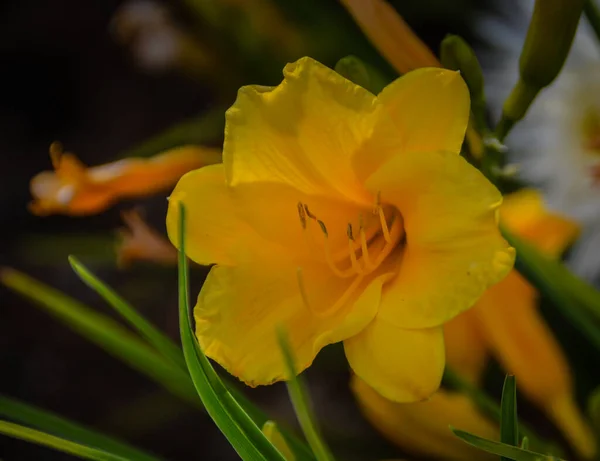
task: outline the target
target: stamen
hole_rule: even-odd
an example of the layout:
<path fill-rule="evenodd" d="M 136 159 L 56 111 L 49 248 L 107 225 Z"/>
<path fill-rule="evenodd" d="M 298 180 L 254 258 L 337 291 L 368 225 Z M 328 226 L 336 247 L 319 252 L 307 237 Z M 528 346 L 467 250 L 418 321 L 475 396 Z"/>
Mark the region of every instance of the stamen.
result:
<path fill-rule="evenodd" d="M 302 300 L 304 305 L 309 311 L 314 312 L 314 311 L 308 299 L 307 293 L 304 281 L 303 272 L 301 267 L 297 267 L 297 279 L 298 285 Z"/>
<path fill-rule="evenodd" d="M 310 219 L 317 220 L 316 216 L 312 214 L 309 210 L 307 205 L 305 203 L 303 206 L 306 214 Z"/>
<path fill-rule="evenodd" d="M 374 210 L 374 214 L 379 214 L 380 223 L 382 230 L 383 236 L 387 244 L 391 242 L 390 234 L 383 208 L 381 205 L 381 191 L 378 191 L 376 197 L 376 206 Z"/>
<path fill-rule="evenodd" d="M 378 211 L 379 217 L 384 239 L 385 239 L 386 243 L 390 243 L 391 241 L 390 233 L 388 227 L 385 215 L 382 207 L 380 206 L 379 205 Z"/>
<path fill-rule="evenodd" d="M 375 268 L 372 263 L 369 254 L 367 241 L 366 236 L 364 229 L 362 215 L 359 215 L 359 226 L 360 224 L 359 234 L 363 260 L 364 258 L 364 266 L 366 271 L 370 272 Z"/>
<path fill-rule="evenodd" d="M 319 317 L 324 317 L 334 313 L 347 303 L 350 298 L 354 293 L 360 285 L 364 278 L 364 275 L 358 275 L 352 282 L 348 288 L 338 300 L 332 305 L 328 308 L 322 311 L 318 311 L 312 310 L 311 312 L 315 315 Z"/>
<path fill-rule="evenodd" d="M 349 223 L 347 228 L 348 242 L 349 253 L 352 267 L 358 274 L 363 274 L 363 270 L 360 266 L 357 259 L 354 246 L 355 239 L 354 239 L 352 227 L 351 223 Z"/>
<path fill-rule="evenodd" d="M 317 220 L 318 224 L 319 224 L 324 235 L 324 246 L 326 259 L 327 263 L 334 274 L 341 278 L 347 278 L 356 275 L 355 268 L 350 268 L 344 271 L 340 269 L 336 266 L 331 254 L 331 250 L 329 244 L 328 237 L 328 233 L 327 229 L 325 225 L 321 220 Z"/>
<path fill-rule="evenodd" d="M 356 277 L 348 288 L 336 302 L 328 308 L 322 311 L 317 310 L 309 301 L 304 280 L 303 271 L 301 267 L 297 267 L 297 280 L 300 293 L 304 306 L 314 315 L 318 317 L 325 317 L 335 312 L 346 303 L 360 285 L 364 278 L 362 275 Z"/>

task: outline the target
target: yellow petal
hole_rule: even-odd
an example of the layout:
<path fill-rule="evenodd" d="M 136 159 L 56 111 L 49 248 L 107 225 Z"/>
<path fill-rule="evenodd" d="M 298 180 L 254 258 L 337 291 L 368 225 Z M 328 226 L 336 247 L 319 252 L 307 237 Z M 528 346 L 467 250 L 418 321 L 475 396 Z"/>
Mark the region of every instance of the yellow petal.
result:
<path fill-rule="evenodd" d="M 380 168 L 366 183 L 370 191 L 381 191 L 381 202 L 393 204 L 403 216 L 406 235 L 405 249 L 397 277 L 386 286 L 385 299 L 379 315 L 388 322 L 402 328 L 426 328 L 440 325 L 472 306 L 487 288 L 502 279 L 511 270 L 514 260 L 514 251 L 501 236 L 497 226 L 496 213 L 502 199 L 500 193 L 484 176 L 461 157 L 452 153 L 436 152 L 431 153 L 421 152 L 397 156 Z"/>
<path fill-rule="evenodd" d="M 438 389 L 444 369 L 444 342 L 442 328 L 407 330 L 395 327 L 378 316 L 359 334 L 344 341 L 344 347 L 346 356 L 353 371 L 384 397 L 397 402 L 412 402 L 426 399 Z"/>
<path fill-rule="evenodd" d="M 246 265 L 237 267 L 216 266 L 212 268 L 199 296 L 195 310 L 196 332 L 200 345 L 208 356 L 215 360 L 233 375 L 252 386 L 271 383 L 285 378 L 287 374 L 277 339 L 276 331 L 279 326 L 287 331 L 299 372 L 307 368 L 321 348 L 354 335 L 364 328 L 376 314 L 378 297 L 384 278 L 378 278 L 355 289 L 349 287 L 348 279 L 341 279 L 331 275 L 327 268 L 305 267 L 303 271 L 303 288 L 305 292 L 303 297 L 300 290 L 295 266 L 275 265 L 268 262 L 255 266 Z M 331 313 L 326 313 L 337 303 L 341 304 Z"/>
<path fill-rule="evenodd" d="M 446 352 L 446 361 L 449 367 L 473 384 L 479 384 L 486 366 L 489 352 L 486 338 L 483 336 L 477 320 L 473 314 L 473 310 L 469 310 L 460 314 L 448 322 L 444 324 L 444 332 Z"/>
<path fill-rule="evenodd" d="M 166 222 L 167 230 L 171 242 L 178 248 L 179 232 L 179 203 L 182 202 L 186 208 L 186 253 L 195 263 L 207 265 L 213 264 L 232 265 L 247 262 L 257 262 L 267 258 L 276 258 L 285 259 L 287 254 L 284 248 L 262 238 L 240 215 L 240 209 L 236 205 L 232 190 L 225 184 L 224 168 L 222 164 L 217 164 L 191 171 L 182 177 L 170 196 Z"/>
<path fill-rule="evenodd" d="M 580 227 L 577 223 L 557 214 L 550 212 L 545 208 L 541 194 L 533 189 L 524 189 L 506 196 L 500 211 L 501 222 L 512 232 L 525 239 L 547 255 L 547 256 L 558 258 L 565 250 L 579 235 Z"/>
<path fill-rule="evenodd" d="M 173 184 L 185 173 L 202 166 L 219 162 L 221 158 L 220 152 L 215 149 L 192 146 L 185 146 L 172 149 L 150 158 L 129 158 L 103 165 L 87 168 L 72 154 L 62 152 L 62 148 L 57 142 L 51 145 L 51 155 L 55 171 L 41 173 L 32 178 L 30 188 L 34 199 L 29 208 L 34 214 L 43 215 L 58 213 L 70 215 L 88 215 L 102 212 L 120 199 L 147 196 L 169 188 Z"/>
<path fill-rule="evenodd" d="M 469 398 L 457 393 L 440 390 L 426 402 L 410 403 L 394 403 L 384 398 L 362 380 L 354 375 L 351 385 L 352 389 L 365 416 L 383 435 L 403 449 L 415 455 L 430 457 L 434 459 L 458 461 L 471 460 L 491 460 L 495 457 L 469 446 L 453 435 L 448 426 L 453 426 L 491 440 L 499 440 L 499 430 L 494 424 L 480 413 Z"/>
<path fill-rule="evenodd" d="M 265 181 L 289 185 L 303 193 L 319 195 L 341 194 L 359 202 L 365 201 L 351 165 L 351 159 L 357 149 L 370 134 L 375 120 L 376 98 L 366 90 L 345 79 L 330 69 L 310 58 L 302 58 L 284 68 L 284 81 L 276 88 L 253 86 L 240 88 L 235 104 L 227 111 L 224 150 L 223 154 L 228 183 L 233 186 L 248 183 Z"/>
<path fill-rule="evenodd" d="M 433 68 L 426 68 L 413 71 L 399 78 L 386 87 L 378 96 L 378 100 L 384 107 L 375 127 L 373 136 L 356 154 L 354 164 L 358 174 L 365 179 L 386 161 L 395 156 L 401 156 L 405 153 L 444 151 L 459 154 L 469 119 L 470 99 L 467 87 L 459 73 L 445 69 Z"/>
<path fill-rule="evenodd" d="M 389 3 L 383 0 L 342 0 L 342 4 L 347 8 L 370 41 L 394 68 L 401 74 L 420 67 L 440 67 L 440 63 L 431 51 L 414 33 Z"/>
<path fill-rule="evenodd" d="M 359 216 L 363 213 L 365 225 L 369 226 L 379 219 L 371 213 L 371 208 L 361 209 L 355 204 L 325 196 L 306 195 L 286 185 L 266 182 L 242 184 L 232 188 L 226 184 L 223 165 L 214 165 L 190 172 L 180 180 L 170 197 L 167 218 L 167 228 L 171 241 L 177 244 L 178 234 L 178 202 L 183 202 L 187 210 L 187 227 L 188 231 L 187 254 L 196 262 L 202 264 L 238 264 L 245 261 L 259 262 L 266 258 L 288 259 L 290 263 L 304 261 L 325 261 L 324 241 L 326 237 L 333 252 L 348 247 L 347 227 L 350 222 L 358 228 Z M 318 223 L 306 218 L 304 227 L 298 211 L 298 203 L 304 204 L 327 227 L 327 237 Z"/>
<path fill-rule="evenodd" d="M 482 297 L 473 310 L 482 330 L 498 360 L 508 372 L 515 375 L 520 389 L 528 398 L 543 408 L 582 456 L 590 458 L 596 450 L 595 443 L 590 430 L 572 398 L 572 381 L 568 363 L 558 343 L 536 308 L 536 291 L 516 271 L 512 271 L 505 280 L 488 290 Z"/>

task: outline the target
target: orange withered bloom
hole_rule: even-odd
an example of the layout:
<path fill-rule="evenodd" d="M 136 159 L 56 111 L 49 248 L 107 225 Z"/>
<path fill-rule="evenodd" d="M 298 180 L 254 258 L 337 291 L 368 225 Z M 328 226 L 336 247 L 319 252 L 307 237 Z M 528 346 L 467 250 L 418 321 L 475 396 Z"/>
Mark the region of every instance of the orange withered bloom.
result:
<path fill-rule="evenodd" d="M 150 158 L 128 158 L 95 167 L 87 167 L 72 153 L 64 152 L 60 143 L 55 142 L 50 147 L 50 155 L 54 171 L 45 171 L 33 177 L 29 186 L 34 200 L 28 205 L 31 212 L 40 216 L 58 214 L 80 216 L 97 214 L 108 208 L 120 199 L 133 198 L 151 195 L 169 188 L 186 172 L 203 166 L 221 162 L 221 150 L 197 146 L 185 146 L 174 148 Z"/>
<path fill-rule="evenodd" d="M 167 239 L 147 224 L 137 211 L 131 210 L 122 213 L 122 218 L 127 227 L 120 231 L 121 240 L 118 247 L 117 256 L 117 262 L 120 267 L 126 267 L 134 261 L 144 260 L 163 265 L 175 265 L 177 262 L 177 251 Z"/>

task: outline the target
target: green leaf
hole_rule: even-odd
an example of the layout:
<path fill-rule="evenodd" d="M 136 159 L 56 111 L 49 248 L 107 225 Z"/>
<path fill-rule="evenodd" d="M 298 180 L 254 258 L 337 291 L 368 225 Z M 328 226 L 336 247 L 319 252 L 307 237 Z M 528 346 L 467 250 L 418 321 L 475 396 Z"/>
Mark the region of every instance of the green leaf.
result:
<path fill-rule="evenodd" d="M 295 360 L 285 331 L 279 329 L 278 334 L 279 342 L 287 369 L 289 379 L 287 383 L 288 392 L 300 425 L 315 456 L 318 461 L 331 461 L 334 459 L 325 443 L 322 439 L 318 430 L 309 396 L 304 382 L 300 376 L 298 376 L 295 365 Z"/>
<path fill-rule="evenodd" d="M 501 442 L 510 445 L 515 446 L 519 446 L 519 434 L 517 410 L 516 383 L 516 378 L 512 375 L 506 375 L 502 392 L 501 405 L 500 428 L 500 438 Z M 501 459 L 506 461 L 506 457 Z"/>
<path fill-rule="evenodd" d="M 68 296 L 22 273 L 10 268 L 2 268 L 0 272 L 0 281 L 10 289 L 32 301 L 72 329 L 136 370 L 144 374 L 178 397 L 198 408 L 204 409 L 197 393 L 186 368 L 180 368 L 164 358 L 119 323 L 103 314 L 99 313 Z M 239 391 L 235 387 L 230 386 L 231 393 L 258 425 L 263 425 L 269 418 Z M 308 446 L 291 433 L 280 426 L 281 432 L 298 459 L 314 459 Z"/>
<path fill-rule="evenodd" d="M 172 341 L 149 322 L 142 316 L 128 303 L 84 266 L 75 256 L 69 256 L 69 261 L 73 269 L 83 282 L 91 288 L 97 293 L 137 330 L 159 352 L 165 357 L 181 368 L 185 368 L 185 362 L 180 348 L 175 345 Z"/>
<path fill-rule="evenodd" d="M 80 444 L 23 426 L 5 421 L 0 421 L 0 433 L 8 436 L 58 450 L 85 459 L 100 461 L 128 461 L 129 458 L 124 457 L 99 449 Z"/>
<path fill-rule="evenodd" d="M 467 432 L 449 427 L 455 435 L 470 445 L 486 452 L 512 460 L 519 461 L 541 461 L 545 460 L 562 461 L 561 459 L 551 456 L 523 449 L 519 447 L 506 444 L 485 439 Z"/>
<path fill-rule="evenodd" d="M 57 415 L 7 397 L 0 395 L 0 415 L 11 420 L 40 429 L 50 434 L 74 441 L 80 444 L 108 451 L 123 458 L 133 461 L 155 461 L 159 459 L 125 443 L 92 430 L 88 429 Z"/>
<path fill-rule="evenodd" d="M 507 230 L 502 228 L 503 237 L 516 249 L 517 255 L 514 267 L 543 294 L 547 296 L 552 303 L 561 313 L 569 321 L 583 334 L 596 349 L 600 352 L 600 293 L 584 281 L 570 272 L 563 264 L 545 257 L 535 248 Z"/>
<path fill-rule="evenodd" d="M 99 313 L 68 296 L 24 274 L 12 269 L 5 268 L 0 271 L 0 279 L 5 286 L 33 301 L 72 329 L 135 369 L 141 372 L 162 385 L 171 392 L 196 406 L 200 406 L 200 402 L 189 377 L 185 370 L 179 368 L 168 361 L 119 323 Z"/>
<path fill-rule="evenodd" d="M 500 422 L 501 414 L 501 407 L 490 397 L 480 389 L 463 379 L 449 367 L 446 367 L 443 378 L 443 382 L 451 388 L 464 393 L 470 397 L 473 401 L 483 412 L 496 421 Z M 528 426 L 521 422 L 519 424 L 519 433 L 528 437 L 530 443 L 534 449 L 558 455 L 562 455 L 562 450 L 557 446 L 542 439 Z"/>
<path fill-rule="evenodd" d="M 185 359 L 194 385 L 207 411 L 217 426 L 225 436 L 242 459 L 246 461 L 270 460 L 285 461 L 285 459 L 233 397 L 224 385 L 196 341 L 191 325 L 190 318 L 187 273 L 187 259 L 185 255 L 185 208 L 180 202 L 179 215 L 179 305 L 181 338 Z"/>

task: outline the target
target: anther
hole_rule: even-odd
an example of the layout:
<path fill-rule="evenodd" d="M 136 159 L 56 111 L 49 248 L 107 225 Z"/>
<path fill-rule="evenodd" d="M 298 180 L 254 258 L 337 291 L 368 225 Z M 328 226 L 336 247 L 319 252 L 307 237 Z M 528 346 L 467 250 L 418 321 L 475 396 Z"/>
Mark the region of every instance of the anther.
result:
<path fill-rule="evenodd" d="M 300 202 L 298 202 L 297 207 L 299 216 L 301 223 L 303 229 L 306 229 L 307 225 L 306 216 L 304 208 L 302 203 Z"/>
<path fill-rule="evenodd" d="M 354 239 L 352 225 L 351 223 L 348 223 L 347 228 L 347 235 L 350 241 L 354 242 Z"/>
<path fill-rule="evenodd" d="M 319 225 L 326 238 L 328 237 L 328 232 L 326 227 L 323 221 L 317 219 L 317 222 Z"/>
<path fill-rule="evenodd" d="M 298 285 L 301 296 L 303 303 L 308 310 L 312 312 L 313 312 L 313 309 L 308 299 L 307 293 L 304 281 L 303 272 L 301 267 L 298 267 L 296 272 Z"/>
<path fill-rule="evenodd" d="M 354 239 L 352 226 L 350 222 L 347 227 L 348 242 L 348 246 L 349 254 L 351 262 L 352 269 L 359 274 L 363 274 L 364 272 L 359 263 L 356 256 L 354 245 Z"/>
<path fill-rule="evenodd" d="M 314 220 L 317 220 L 316 216 L 310 212 L 307 205 L 305 204 L 304 203 L 303 207 L 306 214 L 307 217 Z"/>

